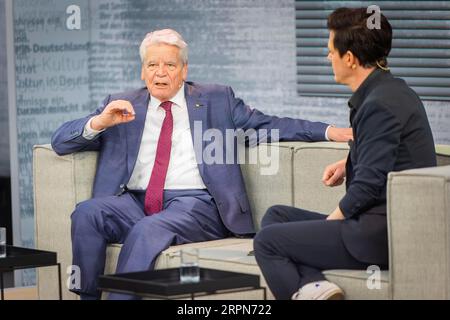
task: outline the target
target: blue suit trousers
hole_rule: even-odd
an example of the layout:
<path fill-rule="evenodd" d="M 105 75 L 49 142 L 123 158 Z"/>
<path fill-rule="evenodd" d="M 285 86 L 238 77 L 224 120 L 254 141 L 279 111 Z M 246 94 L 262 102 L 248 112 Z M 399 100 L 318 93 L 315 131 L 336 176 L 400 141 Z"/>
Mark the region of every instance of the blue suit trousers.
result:
<path fill-rule="evenodd" d="M 118 196 L 110 196 L 92 199 L 79 203 L 71 216 L 72 224 L 71 232 L 72 236 L 73 265 L 78 266 L 81 272 L 81 279 L 80 288 L 74 288 L 72 291 L 86 297 L 100 298 L 100 293 L 97 287 L 97 278 L 104 272 L 107 243 L 123 243 L 119 257 L 116 272 L 121 273 L 141 271 L 153 269 L 157 256 L 171 245 L 220 239 L 227 236 L 228 232 L 222 222 L 214 200 L 207 190 L 165 190 L 163 210 L 159 213 L 151 216 L 146 216 L 144 212 L 144 192 L 128 192 Z M 110 299 L 131 298 L 131 296 L 111 294 Z"/>

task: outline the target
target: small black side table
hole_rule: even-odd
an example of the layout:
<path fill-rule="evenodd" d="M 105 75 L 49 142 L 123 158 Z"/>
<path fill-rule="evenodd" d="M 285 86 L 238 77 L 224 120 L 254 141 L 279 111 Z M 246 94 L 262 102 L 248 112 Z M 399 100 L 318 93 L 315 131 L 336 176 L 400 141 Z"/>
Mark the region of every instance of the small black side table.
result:
<path fill-rule="evenodd" d="M 145 297 L 168 299 L 179 299 L 185 297 L 189 297 L 193 300 L 197 297 L 213 294 L 236 292 L 255 290 L 262 290 L 264 300 L 266 300 L 266 288 L 260 286 L 260 279 L 258 275 L 249 274 L 212 269 L 200 268 L 200 281 L 197 283 L 180 283 L 178 268 L 165 269 L 139 272 L 99 276 L 99 290 L 125 293 Z"/>
<path fill-rule="evenodd" d="M 57 256 L 56 252 L 45 251 L 41 250 L 18 247 L 6 245 L 6 257 L 0 258 L 0 276 L 1 296 L 1 300 L 4 300 L 4 284 L 3 273 L 19 269 L 38 268 L 38 267 L 55 266 L 57 265 L 58 269 L 59 295 L 59 299 L 62 300 L 61 271 L 61 265 L 57 261 Z"/>

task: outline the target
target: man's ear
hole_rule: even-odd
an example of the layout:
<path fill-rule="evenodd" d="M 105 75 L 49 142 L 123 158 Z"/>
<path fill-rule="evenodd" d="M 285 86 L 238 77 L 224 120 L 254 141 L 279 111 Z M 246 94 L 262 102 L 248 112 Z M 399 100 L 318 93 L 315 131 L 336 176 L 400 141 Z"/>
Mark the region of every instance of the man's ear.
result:
<path fill-rule="evenodd" d="M 350 51 L 347 51 L 345 55 L 345 62 L 348 67 L 353 69 L 354 67 L 352 66 L 357 66 L 359 65 L 359 61 L 357 57 Z"/>
<path fill-rule="evenodd" d="M 345 61 L 346 65 L 350 68 L 356 63 L 355 58 L 356 58 L 351 51 L 347 51 L 345 55 Z"/>
<path fill-rule="evenodd" d="M 141 80 L 144 81 L 145 81 L 144 76 L 144 64 L 142 64 L 141 69 Z"/>

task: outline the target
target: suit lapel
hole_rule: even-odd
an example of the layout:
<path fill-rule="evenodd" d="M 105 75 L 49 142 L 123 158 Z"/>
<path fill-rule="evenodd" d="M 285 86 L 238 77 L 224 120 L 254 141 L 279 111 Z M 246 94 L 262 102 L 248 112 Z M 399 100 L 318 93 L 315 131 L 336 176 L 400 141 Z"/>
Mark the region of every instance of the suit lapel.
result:
<path fill-rule="evenodd" d="M 136 160 L 138 155 L 139 149 L 141 143 L 143 131 L 145 123 L 150 96 L 146 88 L 142 89 L 142 93 L 137 96 L 133 101 L 130 101 L 135 111 L 136 115 L 135 120 L 129 123 L 125 126 L 126 128 L 127 152 L 128 158 L 127 156 L 128 181 L 131 176 L 132 171 L 135 165 Z"/>
<path fill-rule="evenodd" d="M 185 85 L 185 97 L 186 99 L 188 112 L 192 138 L 197 161 L 201 175 L 203 176 L 203 167 L 202 154 L 205 147 L 205 141 L 203 141 L 203 133 L 210 127 L 207 121 L 208 109 L 208 101 L 206 98 L 201 96 L 201 92 L 197 89 L 191 84 L 186 82 Z"/>

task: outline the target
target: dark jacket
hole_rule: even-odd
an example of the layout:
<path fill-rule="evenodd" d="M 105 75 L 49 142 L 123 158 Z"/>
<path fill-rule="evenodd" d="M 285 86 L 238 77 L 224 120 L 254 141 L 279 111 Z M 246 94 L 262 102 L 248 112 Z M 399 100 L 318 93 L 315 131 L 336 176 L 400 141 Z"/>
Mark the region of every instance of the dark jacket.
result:
<path fill-rule="evenodd" d="M 349 101 L 351 125 L 353 129 L 354 139 L 350 144 L 350 152 L 348 156 L 346 167 L 347 178 L 346 182 L 347 192 L 338 205 L 346 218 L 342 226 L 342 234 L 344 243 L 351 254 L 357 259 L 363 262 L 379 264 L 387 266 L 388 262 L 388 249 L 386 207 L 386 198 L 387 176 L 389 172 L 415 168 L 436 166 L 436 159 L 433 138 L 424 107 L 416 93 L 401 79 L 393 77 L 390 72 L 377 69 L 370 74 L 353 95 Z"/>

